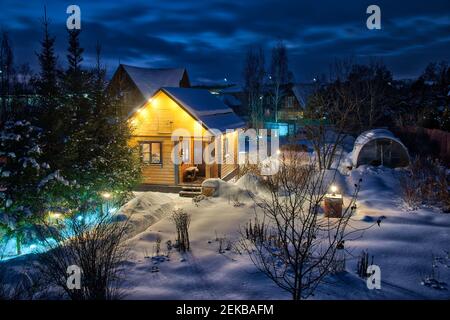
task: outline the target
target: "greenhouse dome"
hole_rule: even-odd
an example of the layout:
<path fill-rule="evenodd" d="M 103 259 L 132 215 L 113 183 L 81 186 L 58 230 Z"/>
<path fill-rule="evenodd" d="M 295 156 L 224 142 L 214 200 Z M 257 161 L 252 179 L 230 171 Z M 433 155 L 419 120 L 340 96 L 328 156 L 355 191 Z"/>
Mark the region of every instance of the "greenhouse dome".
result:
<path fill-rule="evenodd" d="M 384 129 L 373 129 L 362 133 L 355 141 L 352 156 L 352 162 L 355 167 L 362 165 L 384 166 L 393 168 L 398 167 L 403 167 L 409 165 L 410 160 L 407 148 L 404 145 L 399 139 L 395 137 L 391 131 Z"/>

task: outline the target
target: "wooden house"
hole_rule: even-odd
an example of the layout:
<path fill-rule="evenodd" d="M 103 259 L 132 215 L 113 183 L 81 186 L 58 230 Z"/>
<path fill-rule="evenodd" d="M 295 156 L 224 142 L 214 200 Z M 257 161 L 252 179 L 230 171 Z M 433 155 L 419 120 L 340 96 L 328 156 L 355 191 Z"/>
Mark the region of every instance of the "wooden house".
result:
<path fill-rule="evenodd" d="M 124 76 L 133 82 L 128 87 L 138 98 L 130 97 L 129 101 L 138 101 L 136 106 L 127 105 L 128 121 L 133 130 L 133 135 L 129 144 L 139 147 L 144 184 L 173 186 L 191 184 L 197 185 L 207 178 L 219 178 L 226 179 L 232 177 L 238 167 L 238 131 L 245 126 L 241 119 L 219 99 L 206 90 L 183 87 L 183 84 L 188 84 L 187 71 L 177 73 L 174 70 L 172 75 L 164 78 L 179 84 L 173 87 L 167 86 L 158 87 L 163 82 L 158 72 L 145 72 L 129 73 L 126 66 L 117 72 L 127 72 Z M 212 142 L 217 147 L 212 153 L 219 161 L 205 161 L 203 153 Z"/>

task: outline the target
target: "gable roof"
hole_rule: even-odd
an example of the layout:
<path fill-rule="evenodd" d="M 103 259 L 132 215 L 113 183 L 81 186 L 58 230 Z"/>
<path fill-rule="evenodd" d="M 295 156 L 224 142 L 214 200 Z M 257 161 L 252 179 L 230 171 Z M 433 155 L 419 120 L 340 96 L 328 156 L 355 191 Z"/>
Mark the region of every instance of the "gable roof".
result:
<path fill-rule="evenodd" d="M 128 65 L 121 65 L 130 77 L 142 94 L 146 100 L 151 98 L 160 88 L 165 87 L 179 87 L 182 80 L 187 70 L 183 68 L 169 68 L 157 69 L 137 67 Z"/>
<path fill-rule="evenodd" d="M 232 109 L 225 105 L 221 100 L 217 98 L 207 90 L 199 89 L 165 87 L 160 90 L 165 93 L 192 116 L 203 123 L 208 129 L 217 129 L 224 132 L 227 129 L 233 129 L 245 127 L 245 123 L 234 113 Z"/>
<path fill-rule="evenodd" d="M 302 108 L 305 108 L 308 100 L 311 95 L 315 92 L 316 88 L 317 87 L 313 84 L 296 84 L 292 86 L 292 91 L 296 98 Z"/>

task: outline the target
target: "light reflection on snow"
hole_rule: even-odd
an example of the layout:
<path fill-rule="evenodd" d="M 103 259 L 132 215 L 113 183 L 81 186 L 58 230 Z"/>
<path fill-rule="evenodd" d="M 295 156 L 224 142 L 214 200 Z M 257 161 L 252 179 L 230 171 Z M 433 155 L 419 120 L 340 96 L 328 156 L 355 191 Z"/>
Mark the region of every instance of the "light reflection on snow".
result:
<path fill-rule="evenodd" d="M 21 254 L 17 256 L 17 246 L 15 237 L 8 239 L 0 239 L 0 261 L 5 261 L 16 258 L 26 255 L 31 254 L 37 254 L 45 252 L 56 244 L 56 241 L 52 238 L 46 238 L 41 241 L 35 241 L 31 243 L 26 243 L 21 245 Z M 77 221 L 86 225 L 87 226 L 92 226 L 98 221 L 101 216 L 99 212 L 89 212 L 91 213 L 81 214 L 76 217 Z M 73 231 L 70 226 L 70 219 L 66 218 L 62 224 L 66 226 L 61 230 L 61 234 L 68 235 L 69 237 L 73 235 Z M 106 214 L 113 216 L 118 212 L 118 208 L 111 206 Z"/>

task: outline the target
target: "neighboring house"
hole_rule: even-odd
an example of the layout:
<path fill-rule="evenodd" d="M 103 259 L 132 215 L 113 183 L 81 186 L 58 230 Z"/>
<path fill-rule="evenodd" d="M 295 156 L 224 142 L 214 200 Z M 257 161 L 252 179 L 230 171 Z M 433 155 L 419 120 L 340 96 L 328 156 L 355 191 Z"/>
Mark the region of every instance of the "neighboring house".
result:
<path fill-rule="evenodd" d="M 234 84 L 228 84 L 225 86 L 221 85 L 214 86 L 210 86 L 206 87 L 211 93 L 215 95 L 225 103 L 228 106 L 239 116 L 242 118 L 248 117 L 248 109 L 246 105 L 247 101 L 246 95 L 242 87 Z"/>
<path fill-rule="evenodd" d="M 303 118 L 304 111 L 306 107 L 309 98 L 314 92 L 316 88 L 316 84 L 295 84 L 290 86 L 285 89 L 285 94 L 281 102 L 280 106 L 278 110 L 278 114 L 277 121 L 297 121 Z"/>
<path fill-rule="evenodd" d="M 138 67 L 120 64 L 113 76 L 108 87 L 109 90 L 116 96 L 120 97 L 122 102 L 124 115 L 130 114 L 134 108 L 142 106 L 147 101 L 162 87 L 181 87 L 188 88 L 191 86 L 186 69 L 182 68 L 174 68 L 158 69 Z"/>
<path fill-rule="evenodd" d="M 277 117 L 275 117 L 275 109 L 270 87 L 266 86 L 261 98 L 263 102 L 265 121 L 268 122 L 295 122 L 303 118 L 304 113 L 309 97 L 313 94 L 317 87 L 317 84 L 311 83 L 312 84 L 307 83 L 305 84 L 285 84 L 280 90 L 281 99 L 280 100 L 277 112 Z M 248 116 L 250 111 L 247 105 L 247 97 L 243 88 L 236 85 L 223 88 L 213 88 L 209 90 L 213 93 L 217 95 L 222 101 L 236 112 L 240 117 Z"/>
<path fill-rule="evenodd" d="M 189 184 L 200 184 L 205 178 L 218 178 L 227 179 L 235 173 L 238 167 L 238 131 L 245 126 L 241 119 L 219 99 L 206 90 L 190 88 L 187 72 L 183 69 L 148 69 L 132 67 L 121 65 L 111 81 L 110 90 L 117 90 L 119 78 L 125 79 L 129 102 L 125 107 L 128 116 L 128 120 L 133 129 L 133 135 L 129 144 L 139 147 L 144 184 L 166 185 L 171 186 Z M 202 156 L 205 149 L 213 141 L 220 142 L 215 151 L 224 163 L 205 163 Z M 200 155 L 200 161 L 194 158 L 194 152 Z M 234 142 L 234 150 L 230 149 L 231 142 Z M 174 86 L 163 85 L 169 82 Z M 212 129 L 220 130 L 221 135 Z"/>
<path fill-rule="evenodd" d="M 284 85 L 281 91 L 282 93 L 282 97 L 277 110 L 277 117 L 275 117 L 275 113 L 273 99 L 269 89 L 264 96 L 265 122 L 265 128 L 270 129 L 278 129 L 280 136 L 293 136 L 300 133 L 304 124 L 304 113 L 308 99 L 317 87 L 315 84 L 298 84 L 292 85 Z"/>

